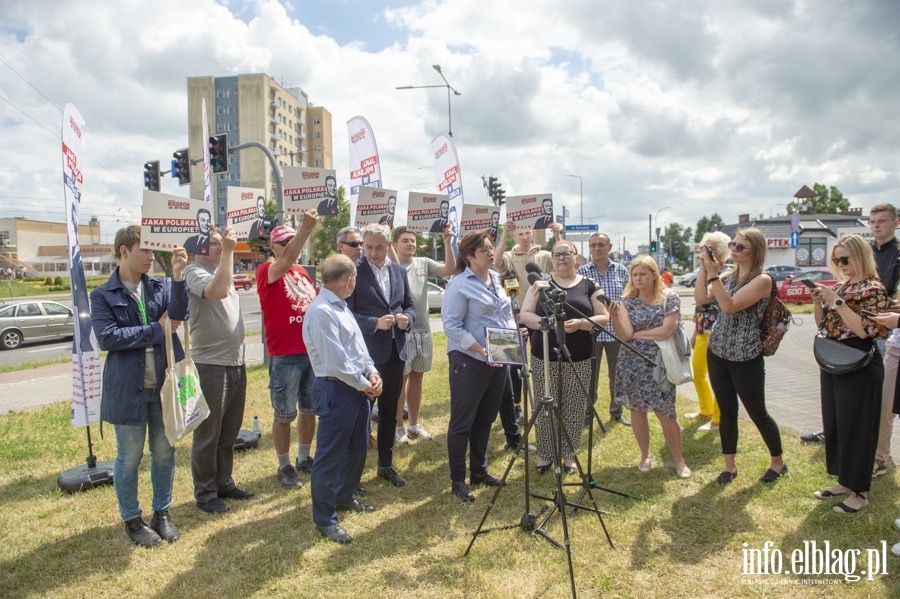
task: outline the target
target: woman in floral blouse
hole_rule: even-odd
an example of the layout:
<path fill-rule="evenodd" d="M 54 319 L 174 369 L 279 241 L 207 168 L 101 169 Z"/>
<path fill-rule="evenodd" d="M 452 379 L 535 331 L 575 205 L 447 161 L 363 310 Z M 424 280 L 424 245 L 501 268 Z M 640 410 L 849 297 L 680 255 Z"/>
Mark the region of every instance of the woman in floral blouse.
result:
<path fill-rule="evenodd" d="M 879 353 L 866 367 L 848 374 L 836 375 L 824 371 L 820 373 L 823 426 L 827 441 L 825 449 L 827 473 L 838 476 L 838 485 L 813 493 L 819 499 L 849 496 L 833 508 L 835 512 L 843 514 L 857 513 L 868 505 L 867 493 L 872 480 L 872 469 L 878 437 L 884 369 Z M 869 352 L 878 337 L 886 336 L 886 329 L 859 311 L 864 309 L 873 312 L 887 309 L 890 305 L 885 289 L 877 276 L 872 249 L 860 235 L 842 236 L 832 249 L 830 268 L 841 281 L 831 288 L 817 285 L 811 292 L 820 335 Z"/>

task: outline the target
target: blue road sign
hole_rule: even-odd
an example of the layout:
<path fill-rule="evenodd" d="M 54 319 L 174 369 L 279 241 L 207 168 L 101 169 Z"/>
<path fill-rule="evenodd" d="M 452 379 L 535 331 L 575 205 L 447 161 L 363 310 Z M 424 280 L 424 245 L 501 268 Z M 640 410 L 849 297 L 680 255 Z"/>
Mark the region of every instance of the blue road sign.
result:
<path fill-rule="evenodd" d="M 799 231 L 795 231 L 797 230 L 791 232 L 790 237 L 790 247 L 795 248 L 799 246 Z"/>
<path fill-rule="evenodd" d="M 581 225 L 565 225 L 565 231 L 569 232 L 586 231 L 595 232 L 599 231 L 599 224 L 585 224 Z"/>

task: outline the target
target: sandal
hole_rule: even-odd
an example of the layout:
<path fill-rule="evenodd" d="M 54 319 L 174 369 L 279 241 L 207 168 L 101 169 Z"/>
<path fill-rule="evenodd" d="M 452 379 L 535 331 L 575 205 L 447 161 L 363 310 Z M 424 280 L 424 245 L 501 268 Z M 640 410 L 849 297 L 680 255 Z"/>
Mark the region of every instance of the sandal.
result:
<path fill-rule="evenodd" d="M 539 475 L 543 475 L 545 473 L 551 468 L 552 462 L 544 462 L 536 464 L 536 470 Z"/>
<path fill-rule="evenodd" d="M 842 502 L 833 507 L 833 511 L 840 514 L 854 514 L 860 512 L 868 506 L 868 501 L 867 497 L 863 494 L 853 492 L 855 493 L 852 494 L 856 495 L 864 500 L 864 503 L 858 508 L 854 508 L 850 507 L 844 502 Z"/>
<path fill-rule="evenodd" d="M 816 498 L 822 500 L 830 498 L 838 497 L 849 494 L 850 492 L 849 490 L 834 492 L 829 489 L 825 489 L 827 490 L 816 491 L 813 493 Z"/>
<path fill-rule="evenodd" d="M 649 472 L 652 468 L 652 459 L 648 457 L 648 458 L 643 459 L 638 463 L 637 469 L 642 472 Z"/>
<path fill-rule="evenodd" d="M 765 483 L 772 483 L 774 482 L 783 476 L 789 471 L 788 467 L 785 463 L 780 472 L 774 470 L 770 468 L 759 478 L 760 482 Z"/>
<path fill-rule="evenodd" d="M 676 468 L 676 473 L 679 478 L 685 479 L 690 477 L 692 473 L 691 469 L 685 464 L 682 469 Z"/>
<path fill-rule="evenodd" d="M 564 461 L 563 467 L 564 465 L 564 471 L 568 474 L 574 474 L 578 472 L 577 465 L 573 462 L 567 465 Z"/>
<path fill-rule="evenodd" d="M 738 473 L 737 469 L 735 469 L 734 472 L 727 471 L 727 470 L 722 471 L 718 477 L 717 476 L 716 482 L 721 485 L 726 485 L 731 483 L 737 477 Z"/>

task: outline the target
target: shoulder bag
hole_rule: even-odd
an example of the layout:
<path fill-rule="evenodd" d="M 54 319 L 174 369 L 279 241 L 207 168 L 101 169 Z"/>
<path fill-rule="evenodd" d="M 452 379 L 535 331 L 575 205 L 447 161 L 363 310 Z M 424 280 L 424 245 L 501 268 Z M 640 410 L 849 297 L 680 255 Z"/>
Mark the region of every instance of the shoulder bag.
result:
<path fill-rule="evenodd" d="M 870 349 L 866 351 L 827 337 L 816 336 L 814 340 L 814 356 L 821 370 L 830 374 L 839 375 L 850 374 L 866 367 L 873 359 L 876 349 L 876 345 L 873 341 Z"/>
<path fill-rule="evenodd" d="M 785 334 L 791 321 L 791 313 L 778 296 L 776 285 L 773 278 L 769 302 L 764 310 L 760 325 L 760 332 L 763 352 L 763 356 L 772 356 L 777 350 L 781 341 Z"/>

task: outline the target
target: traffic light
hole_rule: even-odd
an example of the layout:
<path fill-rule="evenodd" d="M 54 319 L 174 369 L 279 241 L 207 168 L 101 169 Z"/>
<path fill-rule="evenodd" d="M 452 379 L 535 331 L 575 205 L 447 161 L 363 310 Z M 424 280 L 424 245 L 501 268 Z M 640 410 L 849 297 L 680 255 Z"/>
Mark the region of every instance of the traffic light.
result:
<path fill-rule="evenodd" d="M 657 241 L 651 239 L 650 244 L 650 253 L 653 254 L 657 253 L 658 249 Z"/>
<path fill-rule="evenodd" d="M 174 152 L 173 155 L 174 160 L 172 162 L 172 177 L 178 179 L 180 185 L 185 185 L 191 183 L 190 160 L 188 148 L 184 148 Z"/>
<path fill-rule="evenodd" d="M 144 168 L 144 186 L 147 190 L 160 192 L 160 161 L 150 161 L 145 163 Z"/>
<path fill-rule="evenodd" d="M 212 174 L 219 174 L 228 172 L 228 137 L 227 133 L 223 133 L 209 137 L 209 149 Z"/>
<path fill-rule="evenodd" d="M 495 198 L 495 204 L 498 206 L 502 206 L 505 202 L 505 194 L 504 189 L 503 191 L 502 188 L 497 191 Z"/>
<path fill-rule="evenodd" d="M 505 194 L 501 186 L 496 177 L 488 177 L 487 187 L 488 193 L 492 200 L 495 206 L 499 206 L 505 203 Z"/>

